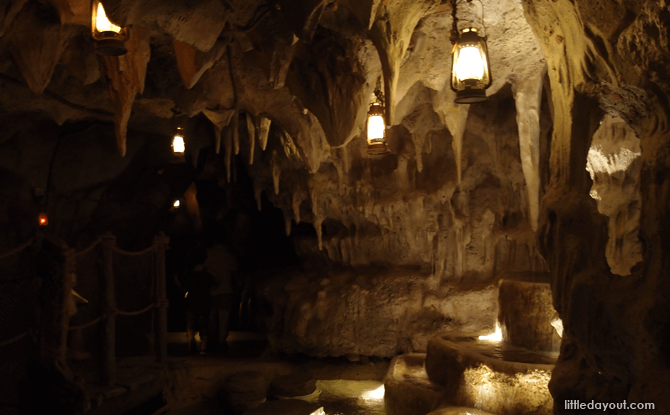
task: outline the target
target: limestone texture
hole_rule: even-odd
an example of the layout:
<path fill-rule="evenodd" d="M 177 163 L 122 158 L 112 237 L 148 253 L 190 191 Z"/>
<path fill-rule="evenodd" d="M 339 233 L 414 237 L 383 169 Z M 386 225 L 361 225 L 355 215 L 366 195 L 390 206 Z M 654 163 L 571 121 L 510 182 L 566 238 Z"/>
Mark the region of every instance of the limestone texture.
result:
<path fill-rule="evenodd" d="M 123 249 L 145 249 L 159 229 L 181 237 L 209 230 L 225 235 L 248 266 L 240 292 L 258 308 L 250 320 L 268 333 L 274 351 L 322 356 L 391 356 L 430 349 L 429 337 L 461 331 L 491 331 L 497 315 L 496 284 L 501 278 L 550 283 L 552 304 L 564 326 L 560 355 L 549 386 L 555 400 L 649 401 L 670 409 L 670 312 L 670 211 L 670 5 L 667 0 L 517 0 L 469 2 L 382 0 L 131 0 L 102 0 L 111 21 L 130 30 L 126 56 L 98 57 L 90 33 L 89 3 L 77 0 L 7 0 L 0 9 L 0 253 L 21 245 L 38 231 L 37 214 L 45 212 L 51 220 L 47 231 L 81 250 L 106 231 L 113 231 Z M 494 82 L 484 103 L 457 106 L 449 83 L 453 15 L 459 28 L 475 25 L 487 39 Z M 366 152 L 366 113 L 377 84 L 385 94 L 388 154 L 374 157 Z M 289 242 L 267 247 L 271 226 L 260 226 L 256 210 L 280 210 L 278 221 Z M 184 127 L 187 150 L 182 159 L 171 154 L 170 142 L 178 126 Z M 264 227 L 254 245 L 243 243 L 253 226 Z M 294 268 L 285 267 L 289 254 L 296 256 Z M 187 209 L 174 209 L 178 198 L 185 202 Z M 568 412 L 557 403 L 555 413 Z"/>

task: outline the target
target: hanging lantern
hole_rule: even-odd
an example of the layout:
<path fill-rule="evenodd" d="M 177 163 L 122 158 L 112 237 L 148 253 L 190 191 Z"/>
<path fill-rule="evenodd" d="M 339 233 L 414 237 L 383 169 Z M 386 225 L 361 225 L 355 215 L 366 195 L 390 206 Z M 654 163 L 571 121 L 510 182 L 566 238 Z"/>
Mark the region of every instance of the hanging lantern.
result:
<path fill-rule="evenodd" d="M 386 126 L 383 101 L 383 96 L 378 87 L 375 91 L 377 101 L 372 103 L 368 112 L 366 129 L 367 133 L 368 148 L 367 150 L 368 154 L 374 155 L 385 154 L 389 152 L 386 142 Z"/>
<path fill-rule="evenodd" d="M 38 220 L 39 226 L 47 226 L 48 224 L 48 219 L 46 214 L 44 213 L 40 213 L 38 216 Z"/>
<path fill-rule="evenodd" d="M 453 17 L 452 40 L 453 45 L 452 58 L 451 89 L 457 93 L 455 103 L 468 104 L 487 100 L 485 90 L 491 86 L 492 80 L 486 40 L 486 36 L 480 36 L 477 29 L 473 27 L 464 28 L 458 36 L 457 0 L 453 3 Z M 483 15 L 483 3 L 482 5 L 482 17 Z"/>
<path fill-rule="evenodd" d="M 107 17 L 102 3 L 98 0 L 92 0 L 92 35 L 96 43 L 96 52 L 101 55 L 114 56 L 124 55 L 127 51 L 124 43 L 128 40 L 128 30 L 112 23 Z"/>
<path fill-rule="evenodd" d="M 183 132 L 183 128 L 179 127 L 178 127 L 175 135 L 173 139 L 172 144 L 173 153 L 177 154 L 178 155 L 182 155 L 185 151 L 185 144 Z"/>

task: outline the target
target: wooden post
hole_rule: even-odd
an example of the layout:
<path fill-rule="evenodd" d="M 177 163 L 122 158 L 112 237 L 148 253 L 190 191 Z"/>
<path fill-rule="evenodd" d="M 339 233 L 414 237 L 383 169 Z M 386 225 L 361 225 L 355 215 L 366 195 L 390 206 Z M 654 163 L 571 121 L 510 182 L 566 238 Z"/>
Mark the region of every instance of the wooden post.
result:
<path fill-rule="evenodd" d="M 102 330 L 101 359 L 101 376 L 103 383 L 110 386 L 116 383 L 115 337 L 115 309 L 114 270 L 113 272 L 114 259 L 115 237 L 109 233 L 104 235 L 102 239 L 103 257 L 103 270 L 104 278 L 101 291 L 101 301 L 102 309 L 106 316 L 103 322 Z"/>
<path fill-rule="evenodd" d="M 67 248 L 64 253 L 63 276 L 63 292 L 61 317 L 61 321 L 58 358 L 57 359 L 62 367 L 67 368 L 67 340 L 69 328 L 70 314 L 70 304 L 72 295 L 73 283 L 73 277 L 76 272 L 75 250 L 71 248 Z"/>
<path fill-rule="evenodd" d="M 155 258 L 156 262 L 155 266 L 156 278 L 156 302 L 159 308 L 157 313 L 156 348 L 157 362 L 163 362 L 167 361 L 167 308 L 169 304 L 167 299 L 166 290 L 166 275 L 165 262 L 166 256 L 165 254 L 169 239 L 162 231 L 155 238 Z"/>

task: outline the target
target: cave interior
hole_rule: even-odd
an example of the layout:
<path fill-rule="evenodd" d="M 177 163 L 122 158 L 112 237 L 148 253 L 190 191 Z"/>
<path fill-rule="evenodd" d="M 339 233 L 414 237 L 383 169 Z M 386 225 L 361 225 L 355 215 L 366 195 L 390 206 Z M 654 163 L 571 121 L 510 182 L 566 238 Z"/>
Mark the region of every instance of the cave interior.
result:
<path fill-rule="evenodd" d="M 0 4 L 0 136 L 0 414 L 182 415 L 199 414 L 270 415 L 354 415 L 563 414 L 581 408 L 614 414 L 670 412 L 670 280 L 663 277 L 670 266 L 670 1 L 661 0 L 7 0 Z M 480 90 L 481 102 L 459 103 L 451 65 L 461 30 L 472 27 L 486 42 L 490 84 Z M 373 108 L 385 125 L 379 142 L 367 142 Z"/>

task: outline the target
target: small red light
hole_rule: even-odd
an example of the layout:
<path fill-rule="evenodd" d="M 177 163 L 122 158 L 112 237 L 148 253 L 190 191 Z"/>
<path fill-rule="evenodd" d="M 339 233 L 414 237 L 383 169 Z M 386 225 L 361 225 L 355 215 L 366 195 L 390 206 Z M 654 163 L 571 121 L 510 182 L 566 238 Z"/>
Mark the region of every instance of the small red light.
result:
<path fill-rule="evenodd" d="M 48 219 L 46 215 L 47 214 L 42 213 L 40 214 L 39 215 L 39 224 L 40 226 L 44 226 L 48 225 Z"/>

